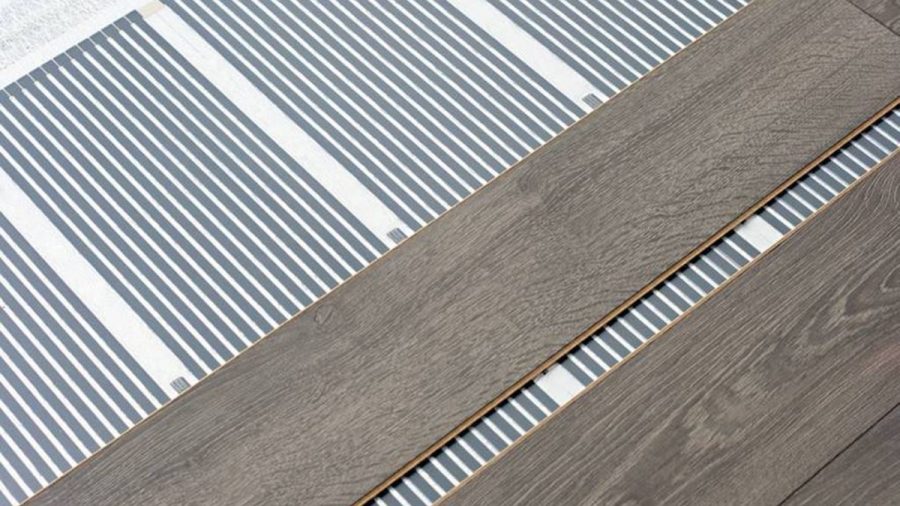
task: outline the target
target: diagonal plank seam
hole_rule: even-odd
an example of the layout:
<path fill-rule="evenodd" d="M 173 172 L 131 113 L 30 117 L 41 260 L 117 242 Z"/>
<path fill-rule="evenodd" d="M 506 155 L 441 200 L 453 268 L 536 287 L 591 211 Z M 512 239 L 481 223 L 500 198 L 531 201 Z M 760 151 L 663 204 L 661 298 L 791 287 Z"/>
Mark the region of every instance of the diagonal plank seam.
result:
<path fill-rule="evenodd" d="M 875 15 L 871 10 L 875 6 L 870 6 L 867 8 L 858 4 L 858 0 L 848 0 L 846 1 L 881 25 L 887 30 L 895 35 L 900 36 L 900 17 L 894 19 L 892 24 L 897 26 L 892 26 L 888 24 L 892 21 L 888 19 L 882 19 Z M 899 5 L 896 9 L 900 10 L 900 6 Z M 886 5 L 889 2 L 885 2 Z"/>
<path fill-rule="evenodd" d="M 829 458 L 816 470 L 778 503 L 778 506 L 782 506 L 788 503 L 797 493 L 811 482 L 818 476 L 828 467 L 843 455 L 859 441 L 872 432 L 880 423 L 886 419 L 900 407 L 900 403 L 897 403 L 886 411 L 886 412 L 871 423 L 871 425 L 861 432 L 842 448 Z"/>

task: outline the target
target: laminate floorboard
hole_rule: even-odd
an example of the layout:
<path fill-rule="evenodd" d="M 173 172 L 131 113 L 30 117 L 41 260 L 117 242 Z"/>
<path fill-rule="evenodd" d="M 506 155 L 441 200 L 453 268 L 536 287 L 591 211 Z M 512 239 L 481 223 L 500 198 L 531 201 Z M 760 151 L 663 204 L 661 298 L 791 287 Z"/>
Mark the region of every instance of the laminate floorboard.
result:
<path fill-rule="evenodd" d="M 900 157 L 896 156 L 817 216 L 635 356 L 575 400 L 450 495 L 445 504 L 778 504 L 900 401 L 898 342 L 900 331 L 900 205 Z"/>
<path fill-rule="evenodd" d="M 801 487 L 784 503 L 789 506 L 802 505 L 860 504 L 875 505 L 897 504 L 900 500 L 900 407 L 895 406 L 891 411 L 816 474 L 812 479 Z"/>
<path fill-rule="evenodd" d="M 895 33 L 900 35 L 900 0 L 849 0 L 849 1 L 880 22 Z"/>
<path fill-rule="evenodd" d="M 754 3 L 685 50 L 339 288 L 38 495 L 33 504 L 334 504 L 355 501 L 449 432 L 768 193 L 900 94 L 900 39 L 844 0 Z"/>

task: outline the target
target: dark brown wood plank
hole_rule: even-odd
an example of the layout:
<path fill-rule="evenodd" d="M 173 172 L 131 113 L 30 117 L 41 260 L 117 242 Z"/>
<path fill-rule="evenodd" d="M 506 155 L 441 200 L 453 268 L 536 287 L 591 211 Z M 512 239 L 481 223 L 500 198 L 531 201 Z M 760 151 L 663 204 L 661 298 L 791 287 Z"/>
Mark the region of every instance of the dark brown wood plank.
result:
<path fill-rule="evenodd" d="M 900 35 L 900 0 L 848 0 L 895 33 Z"/>
<path fill-rule="evenodd" d="M 858 504 L 877 505 L 900 504 L 900 407 L 895 406 L 887 415 L 868 430 L 791 496 L 785 504 L 789 506 L 804 505 Z"/>
<path fill-rule="evenodd" d="M 900 156 L 896 156 L 702 304 L 615 371 L 602 379 L 451 494 L 446 504 L 778 504 L 900 400 L 900 220 Z"/>
<path fill-rule="evenodd" d="M 844 0 L 755 3 L 670 61 L 324 299 L 39 495 L 34 504 L 347 503 L 365 494 L 649 282 L 900 93 L 900 41 Z"/>

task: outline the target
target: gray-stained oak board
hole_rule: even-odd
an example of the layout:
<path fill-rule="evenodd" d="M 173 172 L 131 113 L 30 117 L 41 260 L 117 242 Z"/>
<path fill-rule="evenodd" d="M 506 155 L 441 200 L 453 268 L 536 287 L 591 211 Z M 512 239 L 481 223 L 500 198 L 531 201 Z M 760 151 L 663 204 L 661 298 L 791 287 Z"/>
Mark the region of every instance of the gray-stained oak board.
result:
<path fill-rule="evenodd" d="M 428 227 L 38 495 L 33 504 L 345 504 L 360 498 L 502 392 L 900 94 L 900 39 L 844 0 L 760 1 L 746 8 Z"/>
<path fill-rule="evenodd" d="M 900 155 L 894 157 L 767 254 L 611 374 L 596 384 L 450 495 L 446 505 L 481 504 L 687 504 L 778 504 L 900 401 L 900 219 Z M 850 501 L 854 504 L 886 504 L 880 502 Z"/>
<path fill-rule="evenodd" d="M 900 503 L 900 407 L 895 406 L 886 416 L 871 427 L 798 490 L 786 502 L 786 506 L 848 504 L 885 505 Z"/>

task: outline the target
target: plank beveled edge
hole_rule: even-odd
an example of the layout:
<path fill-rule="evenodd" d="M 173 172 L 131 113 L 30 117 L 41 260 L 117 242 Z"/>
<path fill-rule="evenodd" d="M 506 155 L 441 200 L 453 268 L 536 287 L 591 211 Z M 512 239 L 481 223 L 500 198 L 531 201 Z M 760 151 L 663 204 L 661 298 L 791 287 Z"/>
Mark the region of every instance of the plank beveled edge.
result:
<path fill-rule="evenodd" d="M 846 0 L 880 23 L 887 29 L 900 37 L 900 0 Z"/>
<path fill-rule="evenodd" d="M 900 498 L 900 404 L 897 404 L 869 427 L 791 493 L 781 504 L 786 506 L 818 504 L 887 504 Z"/>

